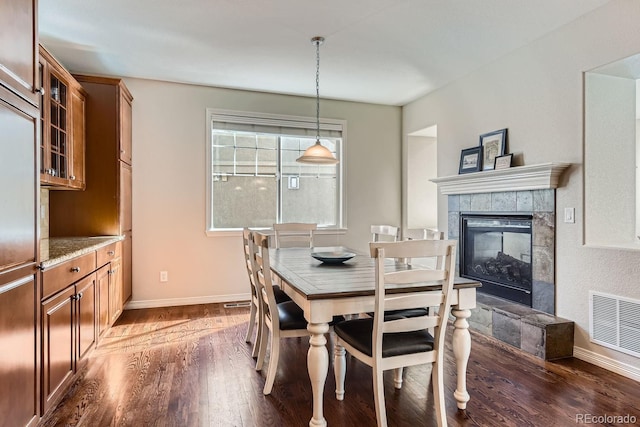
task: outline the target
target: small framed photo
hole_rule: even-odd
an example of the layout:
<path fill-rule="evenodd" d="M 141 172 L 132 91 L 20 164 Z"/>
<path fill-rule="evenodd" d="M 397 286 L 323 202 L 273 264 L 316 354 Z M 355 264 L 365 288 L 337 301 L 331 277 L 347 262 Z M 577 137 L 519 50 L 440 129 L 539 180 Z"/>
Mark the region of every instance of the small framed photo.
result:
<path fill-rule="evenodd" d="M 473 147 L 471 148 L 463 149 L 461 152 L 459 170 L 459 174 L 474 172 L 480 171 L 481 165 L 481 147 Z"/>
<path fill-rule="evenodd" d="M 512 158 L 513 154 L 508 154 L 504 155 L 495 157 L 494 170 L 496 170 L 507 169 L 511 167 Z"/>
<path fill-rule="evenodd" d="M 506 150 L 507 128 L 495 131 L 480 135 L 480 146 L 482 149 L 482 160 L 483 170 L 494 170 L 494 158 L 504 155 Z"/>

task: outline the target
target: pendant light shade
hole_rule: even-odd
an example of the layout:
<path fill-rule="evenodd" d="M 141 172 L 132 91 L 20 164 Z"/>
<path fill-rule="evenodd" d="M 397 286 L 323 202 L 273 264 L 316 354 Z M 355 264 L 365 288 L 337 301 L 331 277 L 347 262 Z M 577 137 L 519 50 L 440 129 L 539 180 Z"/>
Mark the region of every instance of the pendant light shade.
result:
<path fill-rule="evenodd" d="M 315 144 L 306 149 L 302 156 L 295 160 L 298 162 L 304 163 L 325 164 L 335 164 L 339 161 L 334 157 L 332 152 L 327 148 L 322 145 L 318 139 Z"/>
<path fill-rule="evenodd" d="M 310 40 L 316 47 L 316 140 L 315 144 L 306 149 L 302 156 L 296 159 L 296 162 L 314 164 L 336 164 L 338 161 L 330 150 L 322 145 L 320 141 L 320 124 L 319 113 L 320 109 L 319 104 L 320 99 L 319 94 L 319 47 L 324 41 L 324 37 L 314 37 Z"/>

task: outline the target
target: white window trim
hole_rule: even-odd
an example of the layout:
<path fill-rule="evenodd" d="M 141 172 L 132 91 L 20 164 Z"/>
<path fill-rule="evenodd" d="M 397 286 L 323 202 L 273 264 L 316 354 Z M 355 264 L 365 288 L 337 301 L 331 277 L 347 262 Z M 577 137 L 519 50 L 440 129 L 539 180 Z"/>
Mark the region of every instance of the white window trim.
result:
<path fill-rule="evenodd" d="M 205 161 L 206 178 L 205 199 L 206 206 L 205 227 L 206 236 L 222 237 L 227 236 L 240 236 L 243 231 L 239 228 L 233 228 L 225 229 L 212 227 L 213 222 L 211 204 L 211 165 L 212 149 L 211 145 L 212 135 L 212 122 L 216 117 L 220 117 L 229 122 L 235 121 L 243 123 L 286 124 L 285 126 L 307 128 L 316 126 L 316 119 L 312 117 L 273 114 L 212 108 L 206 108 L 206 137 L 205 146 L 206 150 Z M 339 183 L 337 197 L 342 201 L 340 210 L 338 214 L 338 228 L 323 228 L 318 230 L 317 234 L 345 234 L 347 229 L 347 222 L 346 209 L 347 203 L 345 190 L 346 186 L 345 165 L 345 142 L 347 138 L 347 124 L 346 120 L 320 118 L 320 129 L 340 129 L 342 134 L 342 141 L 339 152 L 336 154 L 339 161 L 337 165 L 338 169 Z"/>

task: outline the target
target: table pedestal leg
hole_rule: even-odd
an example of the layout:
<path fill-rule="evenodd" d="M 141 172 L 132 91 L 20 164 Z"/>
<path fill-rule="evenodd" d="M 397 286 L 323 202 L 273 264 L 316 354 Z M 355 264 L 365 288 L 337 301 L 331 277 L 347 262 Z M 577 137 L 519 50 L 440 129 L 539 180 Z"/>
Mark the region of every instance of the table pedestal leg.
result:
<path fill-rule="evenodd" d="M 310 341 L 310 346 L 307 357 L 308 370 L 312 388 L 313 400 L 313 416 L 309 423 L 309 427 L 314 427 L 318 426 L 325 427 L 327 423 L 323 415 L 323 392 L 329 365 L 328 358 L 328 352 L 326 346 L 327 341 L 324 334 L 328 332 L 329 328 L 328 323 L 315 324 L 309 323 L 307 329 L 311 334 Z"/>
<path fill-rule="evenodd" d="M 455 317 L 454 326 L 454 330 L 452 339 L 453 351 L 456 360 L 457 380 L 457 386 L 454 394 L 458 408 L 464 410 L 470 398 L 466 388 L 466 372 L 471 346 L 471 338 L 468 330 L 469 326 L 467 319 L 471 314 L 470 309 L 457 309 L 453 308 L 451 314 Z"/>
<path fill-rule="evenodd" d="M 344 399 L 345 390 L 344 385 L 346 373 L 346 351 L 343 346 L 335 343 L 334 350 L 334 373 L 336 385 L 336 399 L 340 401 Z"/>

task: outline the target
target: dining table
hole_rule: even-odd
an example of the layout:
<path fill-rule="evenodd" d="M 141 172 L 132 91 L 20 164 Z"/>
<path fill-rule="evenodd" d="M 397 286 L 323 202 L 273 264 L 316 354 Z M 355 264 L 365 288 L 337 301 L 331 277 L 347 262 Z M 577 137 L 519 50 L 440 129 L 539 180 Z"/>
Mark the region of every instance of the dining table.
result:
<path fill-rule="evenodd" d="M 323 413 L 323 395 L 329 364 L 329 354 L 325 335 L 334 316 L 356 314 L 374 312 L 375 283 L 375 264 L 373 258 L 360 252 L 344 248 L 327 248 L 323 251 L 318 248 L 282 248 L 270 250 L 270 270 L 276 276 L 281 287 L 294 302 L 303 309 L 310 334 L 307 366 L 313 394 L 313 414 L 309 423 L 311 427 L 328 425 Z M 471 314 L 470 310 L 476 306 L 476 289 L 482 285 L 478 282 L 456 276 L 453 287 L 451 313 L 454 317 L 452 339 L 452 344 L 456 367 L 456 387 L 454 395 L 458 408 L 464 410 L 470 398 L 466 388 L 466 370 L 471 348 L 471 339 L 467 320 Z M 327 253 L 338 249 L 349 252 L 354 256 L 341 262 L 324 262 L 312 257 L 312 253 Z M 413 286 L 409 288 L 404 285 L 398 285 L 392 292 L 425 291 L 439 291 L 441 286 L 427 285 Z M 410 268 L 408 264 L 389 260 L 385 268 L 386 272 Z M 344 354 L 345 349 L 338 345 L 334 350 L 335 355 Z M 341 401 L 345 390 L 336 390 L 336 398 Z"/>

